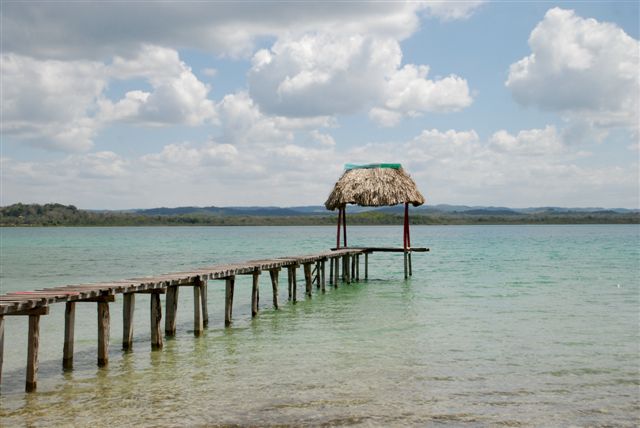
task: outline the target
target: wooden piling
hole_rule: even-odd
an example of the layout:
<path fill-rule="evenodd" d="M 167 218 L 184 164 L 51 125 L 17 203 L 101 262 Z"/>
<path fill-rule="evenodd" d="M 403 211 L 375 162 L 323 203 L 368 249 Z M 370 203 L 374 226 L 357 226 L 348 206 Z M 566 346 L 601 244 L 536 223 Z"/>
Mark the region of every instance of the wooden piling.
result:
<path fill-rule="evenodd" d="M 27 373 L 26 371 L 26 386 L 25 388 L 26 392 L 31 392 L 36 390 L 37 384 L 38 359 L 39 337 L 39 325 L 40 315 L 29 315 L 28 340 Z"/>
<path fill-rule="evenodd" d="M 232 317 L 233 296 L 234 292 L 235 281 L 235 277 L 227 277 L 225 283 L 225 326 L 227 327 L 231 325 Z"/>
<path fill-rule="evenodd" d="M 279 306 L 278 297 L 278 283 L 279 269 L 271 269 L 269 272 L 272 285 L 273 297 L 273 306 L 275 310 L 278 310 Z"/>
<path fill-rule="evenodd" d="M 404 254 L 404 278 L 407 279 L 408 277 L 408 254 L 406 250 L 405 250 L 403 254 Z"/>
<path fill-rule="evenodd" d="M 364 255 L 364 265 L 365 263 L 364 279 L 367 280 L 368 278 L 368 252 L 365 252 Z"/>
<path fill-rule="evenodd" d="M 110 324 L 109 305 L 107 300 L 103 301 L 99 301 L 97 304 L 98 320 L 98 367 L 104 367 L 108 365 L 108 356 L 109 334 Z"/>
<path fill-rule="evenodd" d="M 351 280 L 350 279 L 350 256 L 345 254 L 344 258 L 343 277 L 344 281 L 348 284 L 350 284 Z"/>
<path fill-rule="evenodd" d="M 410 251 L 408 254 L 408 256 L 409 272 L 409 276 L 412 276 L 412 256 Z"/>
<path fill-rule="evenodd" d="M 338 284 L 340 276 L 339 268 L 340 262 L 341 259 L 339 257 L 335 257 L 332 261 L 335 265 L 334 276 L 333 284 L 335 288 L 338 288 Z"/>
<path fill-rule="evenodd" d="M 168 286 L 167 289 L 165 305 L 165 336 L 174 336 L 176 333 L 176 325 L 177 313 L 179 290 L 179 286 Z"/>
<path fill-rule="evenodd" d="M 65 307 L 65 330 L 64 334 L 63 357 L 63 369 L 71 369 L 73 366 L 74 342 L 75 309 L 76 302 L 66 302 Z"/>
<path fill-rule="evenodd" d="M 356 267 L 355 272 L 355 277 L 356 281 L 359 281 L 360 279 L 360 255 L 358 254 L 357 253 L 354 257 L 356 261 L 355 266 Z"/>
<path fill-rule="evenodd" d="M 293 296 L 292 298 L 294 305 L 297 301 L 297 265 L 293 265 L 295 266 L 292 266 L 292 282 Z"/>
<path fill-rule="evenodd" d="M 293 276 L 292 267 L 288 266 L 290 267 L 287 267 L 288 291 L 288 300 L 290 301 L 292 300 L 293 286 Z"/>
<path fill-rule="evenodd" d="M 320 268 L 321 266 L 321 274 L 320 278 L 321 288 L 322 293 L 325 293 L 325 273 L 326 263 L 326 259 L 325 259 L 320 262 L 321 263 Z"/>
<path fill-rule="evenodd" d="M 162 314 L 160 296 L 160 292 L 151 293 L 150 298 L 150 315 L 151 337 L 151 346 L 152 350 L 162 349 L 163 345 L 163 338 L 161 330 L 161 324 Z"/>
<path fill-rule="evenodd" d="M 333 259 L 329 259 L 330 268 L 329 277 L 329 285 L 333 285 L 334 268 L 334 264 Z"/>
<path fill-rule="evenodd" d="M 321 261 L 319 260 L 317 260 L 315 266 L 315 277 L 312 279 L 315 281 L 317 290 L 318 288 L 319 290 L 321 286 L 320 282 L 321 270 Z"/>
<path fill-rule="evenodd" d="M 351 257 L 351 271 L 350 269 L 352 279 L 355 281 L 356 279 L 356 263 L 357 255 L 355 255 Z"/>
<path fill-rule="evenodd" d="M 4 345 L 4 317 L 0 315 L 0 384 L 1 386 L 2 372 L 3 361 Z"/>
<path fill-rule="evenodd" d="M 312 279 L 311 264 L 306 262 L 303 266 L 304 270 L 305 284 L 306 296 L 310 298 L 312 297 Z"/>
<path fill-rule="evenodd" d="M 252 318 L 258 315 L 259 308 L 258 298 L 259 290 L 259 279 L 260 271 L 255 271 L 252 276 L 252 293 L 251 306 Z"/>
<path fill-rule="evenodd" d="M 123 296 L 123 333 L 122 350 L 131 350 L 133 342 L 133 320 L 135 304 L 135 293 L 125 293 Z"/>
<path fill-rule="evenodd" d="M 194 336 L 200 336 L 203 332 L 202 302 L 201 300 L 202 296 L 202 288 L 199 282 L 200 281 L 196 281 L 193 286 L 194 313 Z"/>
<path fill-rule="evenodd" d="M 207 327 L 209 322 L 208 311 L 208 303 L 207 299 L 208 293 L 208 283 L 206 279 L 199 278 L 198 281 L 201 289 L 200 298 L 201 296 L 202 316 L 203 327 Z"/>

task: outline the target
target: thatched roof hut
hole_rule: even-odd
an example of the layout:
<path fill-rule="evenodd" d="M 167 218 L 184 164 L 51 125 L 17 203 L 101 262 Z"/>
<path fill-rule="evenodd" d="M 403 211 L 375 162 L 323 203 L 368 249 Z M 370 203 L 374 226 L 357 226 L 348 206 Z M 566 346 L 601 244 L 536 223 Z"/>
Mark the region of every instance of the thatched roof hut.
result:
<path fill-rule="evenodd" d="M 346 204 L 356 204 L 362 206 L 391 206 L 404 203 L 404 216 L 403 245 L 402 249 L 392 248 L 376 248 L 376 251 L 395 251 L 399 250 L 404 252 L 404 270 L 405 278 L 411 275 L 411 251 L 428 251 L 424 248 L 412 248 L 410 239 L 409 204 L 416 206 L 424 204 L 425 199 L 410 176 L 403 170 L 400 164 L 381 164 L 355 165 L 347 164 L 343 174 L 335 185 L 333 190 L 325 203 L 325 207 L 329 210 L 338 209 L 338 218 L 336 234 L 336 249 L 341 248 L 341 228 L 343 233 L 342 246 L 347 247 Z M 339 267 L 336 263 L 336 272 Z"/>
<path fill-rule="evenodd" d="M 362 206 L 391 206 L 403 203 L 410 203 L 414 206 L 424 205 L 425 199 L 418 189 L 415 183 L 399 164 L 375 164 L 358 166 L 348 164 L 345 171 L 336 184 L 325 204 L 327 210 L 334 210 L 338 208 L 342 208 L 347 204 L 354 204 Z"/>

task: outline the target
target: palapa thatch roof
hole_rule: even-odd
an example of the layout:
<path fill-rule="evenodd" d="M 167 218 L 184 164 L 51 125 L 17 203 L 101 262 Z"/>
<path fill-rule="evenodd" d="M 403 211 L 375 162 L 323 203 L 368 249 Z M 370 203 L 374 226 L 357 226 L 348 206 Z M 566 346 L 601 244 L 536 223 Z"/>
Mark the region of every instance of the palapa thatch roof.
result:
<path fill-rule="evenodd" d="M 329 210 L 334 210 L 349 204 L 354 204 L 362 206 L 390 206 L 408 202 L 416 206 L 424 204 L 425 199 L 410 176 L 403 170 L 400 164 L 373 164 L 360 166 L 352 165 L 346 165 L 346 170 L 335 185 L 333 190 L 325 203 L 325 207 Z"/>

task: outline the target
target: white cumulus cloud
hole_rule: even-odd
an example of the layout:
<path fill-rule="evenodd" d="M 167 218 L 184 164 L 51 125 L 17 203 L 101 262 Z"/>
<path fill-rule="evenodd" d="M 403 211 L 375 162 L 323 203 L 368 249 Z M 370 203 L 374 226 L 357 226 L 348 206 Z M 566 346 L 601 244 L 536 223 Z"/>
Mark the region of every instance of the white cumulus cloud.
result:
<path fill-rule="evenodd" d="M 437 80 L 431 80 L 427 78 L 429 67 L 424 65 L 418 66 L 409 63 L 394 73 L 386 84 L 386 99 L 383 107 L 374 107 L 370 112 L 370 118 L 383 126 L 395 126 L 403 116 L 416 117 L 425 112 L 456 112 L 472 104 L 472 99 L 466 79 L 453 75 Z"/>
<path fill-rule="evenodd" d="M 74 61 L 40 60 L 13 54 L 2 54 L 0 58 L 0 71 L 2 75 L 2 86 L 0 104 L 3 119 L 0 125 L 4 135 L 22 139 L 42 147 L 58 150 L 71 151 L 80 151 L 89 149 L 98 126 L 91 113 L 107 84 L 107 77 L 104 65 L 98 62 L 86 61 Z"/>
<path fill-rule="evenodd" d="M 566 119 L 578 126 L 605 129 L 611 127 L 625 127 L 635 129 L 639 126 L 640 71 L 640 43 L 614 24 L 599 22 L 594 19 L 586 19 L 576 15 L 574 11 L 554 8 L 547 11 L 544 18 L 531 33 L 528 43 L 532 51 L 530 55 L 511 65 L 506 85 L 511 91 L 515 100 L 524 105 L 536 106 L 542 109 L 561 112 Z"/>

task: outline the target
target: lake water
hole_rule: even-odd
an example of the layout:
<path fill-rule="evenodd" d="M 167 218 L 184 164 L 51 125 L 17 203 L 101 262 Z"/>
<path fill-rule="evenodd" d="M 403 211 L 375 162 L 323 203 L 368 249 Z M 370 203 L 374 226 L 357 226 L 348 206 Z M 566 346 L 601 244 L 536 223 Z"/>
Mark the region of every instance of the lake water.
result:
<path fill-rule="evenodd" d="M 268 274 L 261 277 L 261 313 L 252 321 L 250 314 L 250 276 L 237 279 L 233 327 L 223 328 L 224 282 L 209 281 L 210 326 L 198 339 L 192 333 L 192 292 L 186 287 L 180 293 L 177 337 L 166 340 L 162 351 L 150 351 L 148 295 L 138 295 L 136 302 L 134 351 L 122 352 L 122 296 L 110 305 L 111 321 L 110 363 L 106 369 L 96 367 L 97 320 L 95 303 L 79 303 L 76 308 L 76 336 L 74 370 L 61 370 L 64 304 L 54 304 L 49 315 L 41 318 L 40 366 L 37 393 L 24 394 L 27 317 L 8 317 L 5 323 L 5 351 L 0 400 L 0 426 L 81 426 L 288 425 L 601 426 L 637 426 L 640 422 L 640 228 L 636 225 L 564 226 L 425 226 L 412 228 L 412 244 L 430 247 L 432 252 L 413 255 L 413 279 L 403 281 L 401 254 L 377 253 L 370 257 L 369 280 L 334 288 L 293 305 L 286 301 L 286 286 L 281 286 L 281 310 L 272 310 Z M 1 292 L 178 271 L 216 263 L 317 252 L 331 247 L 335 238 L 333 227 L 148 227 L 140 228 L 1 228 Z M 402 243 L 402 227 L 350 227 L 350 245 L 394 245 Z"/>

